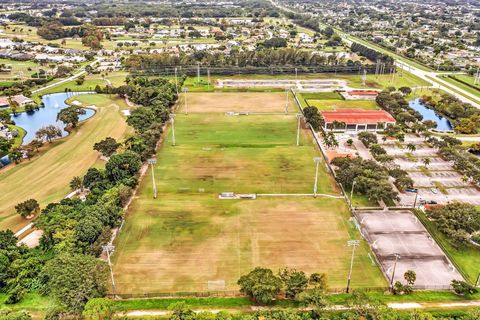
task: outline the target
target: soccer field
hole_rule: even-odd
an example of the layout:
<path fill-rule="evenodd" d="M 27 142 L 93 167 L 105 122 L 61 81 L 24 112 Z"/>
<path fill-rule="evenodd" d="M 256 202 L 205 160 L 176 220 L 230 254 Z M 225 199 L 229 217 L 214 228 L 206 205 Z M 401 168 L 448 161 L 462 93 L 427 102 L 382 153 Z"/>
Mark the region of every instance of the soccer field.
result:
<path fill-rule="evenodd" d="M 351 221 L 344 199 L 300 196 L 259 197 L 255 200 L 219 200 L 218 193 L 226 191 L 241 193 L 312 193 L 315 168 L 313 158 L 319 155 L 309 131 L 301 130 L 301 146 L 296 146 L 296 119 L 294 115 L 270 115 L 228 116 L 222 113 L 178 113 L 175 122 L 176 147 L 171 146 L 171 130 L 157 155 L 155 170 L 158 198 L 153 200 L 151 171 L 144 177 L 139 191 L 128 212 L 125 224 L 115 243 L 116 249 L 113 259 L 117 293 L 196 292 L 214 290 L 237 290 L 236 282 L 240 276 L 259 266 L 269 267 L 276 271 L 281 268 L 292 267 L 308 272 L 326 272 L 332 288 L 345 287 L 351 250 L 346 244 L 347 240 L 361 238 Z M 384 279 L 378 267 L 372 265 L 366 244 L 362 242 L 355 261 L 353 287 L 384 286 Z M 331 176 L 322 162 L 320 168 L 318 192 L 338 196 L 338 191 Z M 238 94 L 232 93 L 230 99 L 236 99 Z"/>

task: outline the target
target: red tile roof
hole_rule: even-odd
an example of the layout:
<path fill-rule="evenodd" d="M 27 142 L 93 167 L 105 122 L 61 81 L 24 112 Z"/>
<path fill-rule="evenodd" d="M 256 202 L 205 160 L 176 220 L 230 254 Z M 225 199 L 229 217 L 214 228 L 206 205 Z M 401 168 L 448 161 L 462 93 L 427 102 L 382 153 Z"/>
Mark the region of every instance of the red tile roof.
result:
<path fill-rule="evenodd" d="M 378 92 L 376 91 L 348 91 L 347 93 L 350 95 L 378 95 Z"/>
<path fill-rule="evenodd" d="M 390 123 L 396 123 L 395 119 L 387 112 L 383 110 L 372 110 L 352 109 L 338 109 L 330 111 L 320 111 L 326 123 L 331 123 L 335 121 L 342 122 L 349 124 L 373 124 L 381 122 Z"/>

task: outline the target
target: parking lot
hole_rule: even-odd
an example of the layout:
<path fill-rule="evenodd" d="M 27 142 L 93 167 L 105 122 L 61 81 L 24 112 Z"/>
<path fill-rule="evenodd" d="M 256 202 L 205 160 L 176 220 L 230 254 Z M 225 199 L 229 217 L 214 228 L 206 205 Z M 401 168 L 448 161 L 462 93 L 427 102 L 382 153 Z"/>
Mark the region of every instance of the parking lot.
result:
<path fill-rule="evenodd" d="M 455 171 L 452 162 L 444 160 L 438 155 L 437 150 L 426 145 L 423 138 L 412 135 L 407 135 L 404 142 L 400 143 L 397 141 L 379 139 L 382 146 L 387 152 L 387 154 L 394 157 L 394 163 L 407 172 L 414 182 L 414 187 L 418 189 L 417 206 L 425 202 L 433 202 L 441 204 L 448 203 L 452 201 L 460 201 L 480 205 L 480 191 L 467 181 L 464 180 L 462 175 Z M 404 206 L 413 206 L 415 201 L 415 193 L 404 192 L 399 194 L 400 198 L 399 205 Z M 415 151 L 409 151 L 405 146 L 410 143 L 415 144 Z M 429 159 L 426 166 L 424 160 Z"/>
<path fill-rule="evenodd" d="M 462 279 L 461 276 L 413 213 L 407 210 L 386 211 L 376 210 L 356 210 L 355 216 L 360 226 L 362 234 L 369 242 L 379 262 L 386 277 L 390 282 L 393 274 L 393 282 L 399 281 L 405 283 L 403 275 L 408 270 L 414 270 L 417 276 L 415 287 L 425 289 L 447 289 L 453 279 Z M 397 260 L 395 268 L 395 260 Z"/>

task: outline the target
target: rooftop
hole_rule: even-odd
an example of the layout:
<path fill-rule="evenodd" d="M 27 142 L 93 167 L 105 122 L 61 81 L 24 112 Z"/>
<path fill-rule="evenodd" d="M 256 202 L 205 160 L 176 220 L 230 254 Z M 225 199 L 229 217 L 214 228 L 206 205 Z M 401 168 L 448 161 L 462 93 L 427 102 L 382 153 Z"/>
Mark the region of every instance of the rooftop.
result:
<path fill-rule="evenodd" d="M 321 113 L 324 118 L 326 123 L 331 123 L 335 121 L 339 122 L 343 122 L 348 125 L 349 124 L 372 124 L 381 122 L 388 123 L 396 123 L 395 119 L 387 112 L 383 110 L 373 110 L 351 109 L 343 108 L 345 109 L 337 109 L 330 111 L 321 111 Z"/>

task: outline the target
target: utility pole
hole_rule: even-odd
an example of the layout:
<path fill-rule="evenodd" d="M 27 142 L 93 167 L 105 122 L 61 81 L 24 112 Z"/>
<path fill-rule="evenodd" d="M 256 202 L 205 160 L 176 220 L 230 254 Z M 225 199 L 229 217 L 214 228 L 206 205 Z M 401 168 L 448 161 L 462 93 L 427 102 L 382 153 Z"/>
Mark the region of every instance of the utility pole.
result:
<path fill-rule="evenodd" d="M 288 109 L 289 97 L 289 88 L 287 88 L 286 91 L 286 98 L 285 111 L 286 115 L 288 113 Z"/>
<path fill-rule="evenodd" d="M 315 199 L 317 195 L 317 189 L 318 175 L 318 171 L 319 163 L 321 160 L 321 158 L 319 157 L 314 157 L 313 159 L 316 164 L 315 178 L 314 183 L 314 195 Z"/>
<path fill-rule="evenodd" d="M 174 124 L 175 114 L 170 114 L 170 117 L 172 125 L 172 146 L 175 146 L 176 144 L 175 139 L 175 135 Z"/>
<path fill-rule="evenodd" d="M 184 97 L 184 104 L 185 112 L 186 116 L 188 114 L 188 110 L 187 95 L 188 88 L 186 86 L 184 89 L 183 87 Z"/>
<path fill-rule="evenodd" d="M 295 79 L 297 82 L 298 78 L 298 70 L 299 69 L 295 68 Z"/>
<path fill-rule="evenodd" d="M 354 259 L 355 249 L 358 245 L 359 247 L 360 241 L 358 240 L 348 240 L 347 243 L 348 247 L 352 247 L 352 252 L 350 266 L 347 283 L 346 293 L 349 293 L 351 280 L 351 276 L 352 272 Z"/>
<path fill-rule="evenodd" d="M 207 76 L 208 90 L 210 89 L 210 69 L 207 69 Z"/>
<path fill-rule="evenodd" d="M 393 270 L 390 282 L 390 286 L 393 290 L 393 284 L 396 268 L 398 259 L 400 258 L 400 255 L 396 253 L 394 254 L 395 256 L 395 260 L 393 268 Z"/>
<path fill-rule="evenodd" d="M 350 201 L 353 202 L 353 195 L 354 189 L 356 182 L 356 180 L 353 180 L 351 192 L 350 197 Z"/>
<path fill-rule="evenodd" d="M 107 254 L 108 263 L 110 271 L 111 278 L 112 284 L 112 288 L 113 296 L 115 297 L 116 292 L 116 288 L 113 271 L 111 262 L 110 253 L 114 251 L 115 247 L 112 245 L 105 245 L 101 247 L 105 250 Z"/>
<path fill-rule="evenodd" d="M 150 164 L 152 173 L 152 178 L 153 192 L 153 196 L 155 200 L 157 197 L 157 192 L 155 180 L 154 173 L 154 164 L 156 164 L 157 160 L 155 158 L 151 158 L 147 160 L 147 163 Z"/>
<path fill-rule="evenodd" d="M 297 114 L 297 132 L 296 141 L 296 145 L 299 146 L 300 140 L 300 127 L 301 119 L 302 115 L 301 114 Z"/>

